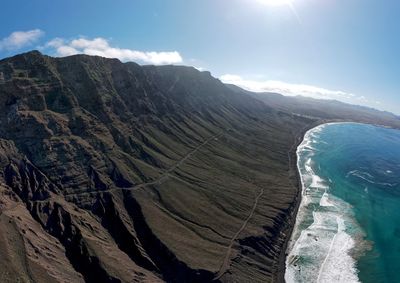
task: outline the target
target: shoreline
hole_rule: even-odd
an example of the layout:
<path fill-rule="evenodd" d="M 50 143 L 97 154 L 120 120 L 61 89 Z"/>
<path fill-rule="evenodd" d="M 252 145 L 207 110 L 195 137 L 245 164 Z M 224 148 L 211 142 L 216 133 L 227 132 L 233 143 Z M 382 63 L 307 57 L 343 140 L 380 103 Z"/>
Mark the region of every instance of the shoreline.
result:
<path fill-rule="evenodd" d="M 302 190 L 303 190 L 301 178 L 297 162 L 298 158 L 297 151 L 298 146 L 302 143 L 307 132 L 317 127 L 322 125 L 351 123 L 358 124 L 370 125 L 385 128 L 400 130 L 399 128 L 378 124 L 364 122 L 335 119 L 320 119 L 302 128 L 295 138 L 292 148 L 288 151 L 289 165 L 289 177 L 297 190 L 293 205 L 289 208 L 287 224 L 281 232 L 285 237 L 276 266 L 276 270 L 271 282 L 285 283 L 285 279 L 287 250 L 291 238 L 295 227 L 297 215 L 299 210 L 302 198 Z"/>
<path fill-rule="evenodd" d="M 284 283 L 285 279 L 284 278 L 286 270 L 286 263 L 287 251 L 288 245 L 295 227 L 296 220 L 302 197 L 302 183 L 300 174 L 298 169 L 297 162 L 298 158 L 297 153 L 297 148 L 303 141 L 306 133 L 314 128 L 324 124 L 335 123 L 341 123 L 341 121 L 325 120 L 319 120 L 308 125 L 301 130 L 300 131 L 295 138 L 292 148 L 288 151 L 289 163 L 289 177 L 297 190 L 295 199 L 293 205 L 290 209 L 288 217 L 288 222 L 286 226 L 282 232 L 285 236 L 284 244 L 283 244 L 278 260 L 276 273 L 273 278 L 273 282 Z"/>

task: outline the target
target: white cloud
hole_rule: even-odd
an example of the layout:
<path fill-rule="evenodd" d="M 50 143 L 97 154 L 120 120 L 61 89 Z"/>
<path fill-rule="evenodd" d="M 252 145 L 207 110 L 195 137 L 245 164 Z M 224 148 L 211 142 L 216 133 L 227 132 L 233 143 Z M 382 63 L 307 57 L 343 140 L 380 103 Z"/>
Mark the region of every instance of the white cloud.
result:
<path fill-rule="evenodd" d="M 361 96 L 359 97 L 351 93 L 346 92 L 337 90 L 331 90 L 315 86 L 303 84 L 294 84 L 278 81 L 269 80 L 265 81 L 246 80 L 239 76 L 230 74 L 227 74 L 220 77 L 221 81 L 225 83 L 234 84 L 247 90 L 255 92 L 272 92 L 279 93 L 284 95 L 293 96 L 298 95 L 310 97 L 320 99 L 327 99 L 350 100 L 355 99 L 363 101 L 368 101 L 365 97 Z"/>
<path fill-rule="evenodd" d="M 51 40 L 46 43 L 45 47 L 52 47 L 57 48 L 65 44 L 65 40 L 61 38 L 57 38 L 59 37 L 55 38 Z"/>
<path fill-rule="evenodd" d="M 123 61 L 138 61 L 142 63 L 159 65 L 164 64 L 174 64 L 184 62 L 178 51 L 166 52 L 157 52 L 153 51 L 149 52 L 145 51 L 140 51 L 129 49 L 124 49 L 111 46 L 108 40 L 100 37 L 92 39 L 88 39 L 83 37 L 67 41 L 61 38 L 56 38 L 46 43 L 45 47 L 55 49 L 55 55 L 61 57 L 79 54 L 95 55 L 110 58 L 117 58 Z"/>
<path fill-rule="evenodd" d="M 33 29 L 35 30 L 23 31 L 16 31 L 12 33 L 7 37 L 0 40 L 0 50 L 4 49 L 7 50 L 16 50 L 26 46 L 28 46 L 34 43 L 41 37 L 45 34 L 44 33 L 43 31 L 39 29 Z"/>

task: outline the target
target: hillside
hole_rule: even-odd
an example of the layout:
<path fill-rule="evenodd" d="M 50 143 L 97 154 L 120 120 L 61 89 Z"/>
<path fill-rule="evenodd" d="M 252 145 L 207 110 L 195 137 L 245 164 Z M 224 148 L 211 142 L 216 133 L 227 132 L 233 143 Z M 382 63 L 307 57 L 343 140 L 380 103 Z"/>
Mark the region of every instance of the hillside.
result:
<path fill-rule="evenodd" d="M 344 103 L 336 100 L 331 100 L 317 99 L 300 96 L 285 96 L 280 94 L 264 92 L 265 93 L 259 93 L 247 91 L 234 85 L 228 85 L 226 86 L 237 93 L 247 94 L 263 102 L 267 105 L 276 109 L 289 113 L 306 116 L 311 118 L 344 121 L 350 121 L 368 123 L 382 125 L 396 128 L 400 128 L 400 117 L 389 112 L 381 111 L 372 108 Z"/>
<path fill-rule="evenodd" d="M 169 66 L 141 66 L 112 59 L 81 55 L 55 59 L 33 51 L 0 61 L 0 282 L 186 282 L 267 282 L 280 279 L 285 244 L 298 200 L 298 188 L 294 152 L 305 130 L 326 120 L 295 114 L 289 108 L 269 106 L 244 93 L 230 89 L 206 72 L 200 72 L 191 67 Z M 391 120 L 382 118 L 383 123 L 390 124 Z"/>

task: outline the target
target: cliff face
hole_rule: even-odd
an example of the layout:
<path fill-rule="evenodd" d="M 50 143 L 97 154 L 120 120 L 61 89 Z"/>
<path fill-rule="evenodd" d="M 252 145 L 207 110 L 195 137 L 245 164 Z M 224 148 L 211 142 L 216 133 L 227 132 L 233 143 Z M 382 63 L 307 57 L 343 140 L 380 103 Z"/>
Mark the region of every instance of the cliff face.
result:
<path fill-rule="evenodd" d="M 288 153 L 302 129 L 314 121 L 310 118 L 294 116 L 273 109 L 248 96 L 232 91 L 209 74 L 187 67 L 165 66 L 161 67 L 145 66 L 109 59 L 79 55 L 65 58 L 52 58 L 35 51 L 0 61 L 0 282 L 14 282 L 18 279 L 24 282 L 206 282 L 210 281 L 239 282 L 264 282 L 272 280 L 285 238 L 284 232 L 297 195 L 295 176 L 290 169 Z"/>

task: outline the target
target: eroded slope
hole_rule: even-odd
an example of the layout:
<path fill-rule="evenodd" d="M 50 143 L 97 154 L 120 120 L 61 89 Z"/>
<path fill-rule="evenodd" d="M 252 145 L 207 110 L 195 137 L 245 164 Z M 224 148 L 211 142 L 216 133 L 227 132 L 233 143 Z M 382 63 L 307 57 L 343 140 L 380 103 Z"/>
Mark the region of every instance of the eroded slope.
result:
<path fill-rule="evenodd" d="M 4 144 L 1 157 L 2 213 L 0 217 L 2 244 L 5 259 L 4 280 L 15 281 L 16 276 L 25 282 L 63 282 L 67 277 L 69 282 L 154 282 L 158 281 L 179 282 L 262 282 L 271 281 L 276 274 L 278 261 L 285 238 L 285 233 L 297 196 L 296 177 L 291 170 L 289 154 L 298 136 L 313 120 L 276 111 L 249 97 L 234 92 L 206 72 L 199 72 L 193 68 L 168 66 L 161 67 L 141 66 L 131 63 L 123 64 L 117 60 L 86 56 L 53 58 L 33 52 L 0 61 L 0 134 Z M 30 249 L 29 241 L 37 241 L 38 259 Z M 21 215 L 21 224 L 16 220 L 7 221 L 14 212 Z M 8 261 L 7 254 L 14 258 L 28 255 L 26 260 Z M 50 258 L 56 258 L 59 264 L 48 264 Z"/>

